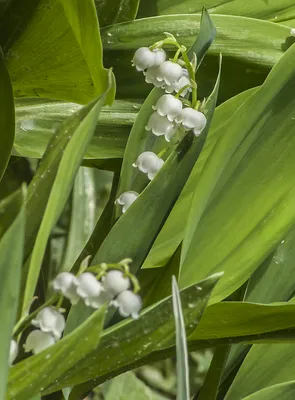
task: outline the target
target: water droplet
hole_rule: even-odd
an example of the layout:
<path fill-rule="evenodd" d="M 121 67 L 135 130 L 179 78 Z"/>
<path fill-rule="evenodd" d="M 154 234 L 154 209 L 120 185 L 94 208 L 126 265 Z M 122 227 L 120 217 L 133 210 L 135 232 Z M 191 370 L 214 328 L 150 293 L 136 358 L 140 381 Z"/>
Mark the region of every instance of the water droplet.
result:
<path fill-rule="evenodd" d="M 108 31 L 107 36 L 111 37 L 113 35 L 109 32 Z"/>

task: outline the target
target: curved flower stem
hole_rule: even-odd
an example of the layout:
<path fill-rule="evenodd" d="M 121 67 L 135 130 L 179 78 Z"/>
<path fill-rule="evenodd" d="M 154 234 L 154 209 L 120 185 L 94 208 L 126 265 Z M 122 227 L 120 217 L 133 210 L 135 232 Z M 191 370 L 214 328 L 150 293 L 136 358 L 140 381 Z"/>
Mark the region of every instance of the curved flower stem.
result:
<path fill-rule="evenodd" d="M 19 320 L 15 326 L 14 327 L 13 332 L 13 336 L 17 336 L 24 330 L 29 326 L 32 320 L 42 309 L 55 303 L 57 300 L 59 296 L 56 292 L 55 294 L 50 297 L 43 305 L 38 308 L 33 312 L 26 317 Z"/>
<path fill-rule="evenodd" d="M 184 51 L 183 53 L 182 51 L 182 56 L 185 63 L 191 80 L 195 82 L 195 72 L 190 62 L 186 51 Z M 197 102 L 197 87 L 192 86 L 192 108 L 194 108 Z"/>
<path fill-rule="evenodd" d="M 179 98 L 181 94 L 182 93 L 187 89 L 191 87 L 193 85 L 188 84 L 184 86 L 177 92 L 177 93 L 174 97 L 178 99 L 179 99 Z"/>

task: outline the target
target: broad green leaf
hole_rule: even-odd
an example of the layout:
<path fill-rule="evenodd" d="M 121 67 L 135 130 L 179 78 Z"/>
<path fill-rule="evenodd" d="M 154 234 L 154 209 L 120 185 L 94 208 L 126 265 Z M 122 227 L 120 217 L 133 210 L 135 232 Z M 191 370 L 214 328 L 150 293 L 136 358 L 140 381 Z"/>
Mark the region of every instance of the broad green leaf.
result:
<path fill-rule="evenodd" d="M 36 195 L 36 181 L 44 179 L 44 173 L 40 175 L 40 169 L 50 174 L 49 170 L 52 166 L 50 162 L 52 155 L 59 151 L 63 154 L 59 158 L 59 165 L 53 165 L 56 169 L 56 175 L 52 186 L 45 195 L 49 196 L 41 223 L 30 260 L 22 308 L 24 314 L 27 310 L 31 302 L 36 286 L 46 246 L 50 233 L 62 211 L 72 187 L 75 176 L 87 147 L 92 137 L 101 108 L 105 101 L 108 90 L 105 94 L 79 111 L 71 117 L 66 125 L 61 127 L 59 134 L 55 138 L 51 149 L 50 146 L 46 157 L 42 160 L 44 164 L 40 167 L 31 184 L 35 189 Z M 112 90 L 112 81 L 110 80 L 109 89 Z"/>
<path fill-rule="evenodd" d="M 194 332 L 189 338 L 189 340 L 203 340 L 243 336 L 258 335 L 262 333 L 282 330 L 288 328 L 294 327 L 295 325 L 292 315 L 294 315 L 295 305 L 287 303 L 275 303 L 271 305 L 266 305 L 242 302 L 223 302 L 210 305 L 205 311 L 200 323 Z"/>
<path fill-rule="evenodd" d="M 289 381 L 291 382 L 287 382 L 269 387 L 265 389 L 263 389 L 250 395 L 243 399 L 244 400 L 293 400 L 295 397 L 295 381 Z"/>
<path fill-rule="evenodd" d="M 278 246 L 274 252 L 255 272 L 250 279 L 250 280 L 247 290 L 246 301 L 253 302 L 267 303 L 281 301 L 288 301 L 294 292 L 295 277 L 295 264 L 294 260 L 295 244 L 295 227 L 292 227 L 291 231 L 288 233 Z"/>
<path fill-rule="evenodd" d="M 34 158 L 40 158 L 44 155 L 47 145 L 53 137 L 55 132 L 67 118 L 82 108 L 79 104 L 68 103 L 57 101 L 50 101 L 43 99 L 20 99 L 16 101 L 16 133 L 14 145 L 14 154 L 20 156 Z M 140 104 L 134 101 L 122 101 L 118 100 L 113 103 L 112 107 L 103 107 L 98 120 L 94 135 L 90 143 L 84 156 L 84 159 L 95 159 L 122 158 L 131 127 L 135 120 Z"/>
<path fill-rule="evenodd" d="M 1 48 L 0 46 L 0 85 L 1 89 L 0 96 L 0 159 L 0 182 L 3 175 L 11 154 L 14 139 L 15 129 L 15 122 L 14 101 L 12 88 L 10 78 L 4 60 Z"/>
<path fill-rule="evenodd" d="M 0 348 L 0 398 L 4 400 L 6 393 L 6 389 L 9 366 L 9 354 L 10 342 L 12 338 L 12 333 L 15 322 L 18 304 L 19 290 L 20 285 L 21 269 L 23 257 L 24 229 L 25 224 L 23 203 L 25 190 L 24 187 L 6 200 L 6 205 L 15 210 L 6 217 L 10 219 L 10 223 L 5 232 L 1 232 L 0 245 L 0 272 L 1 276 L 0 285 L 0 305 L 1 315 Z M 0 220 L 3 210 L 3 201 L 0 204 Z"/>
<path fill-rule="evenodd" d="M 211 15 L 211 13 L 218 14 L 229 14 L 256 18 L 267 19 L 274 18 L 280 15 L 283 9 L 288 11 L 288 9 L 295 4 L 292 0 L 249 0 L 246 2 L 243 0 L 193 0 L 185 0 L 180 2 L 176 0 L 152 0 L 151 3 L 141 2 L 139 12 L 140 16 L 165 15 L 170 14 L 197 13 L 201 12 L 203 6 L 205 5 Z"/>
<path fill-rule="evenodd" d="M 219 102 L 223 101 L 244 90 L 262 84 L 270 69 L 278 61 L 285 51 L 294 41 L 290 36 L 290 28 L 275 23 L 242 17 L 218 15 L 213 15 L 212 20 L 218 33 L 208 52 L 208 56 L 198 71 L 198 91 L 201 97 L 206 96 L 212 89 L 213 84 L 212 79 L 220 51 L 223 55 L 223 72 L 220 91 Z M 117 24 L 101 30 L 104 49 L 105 62 L 107 66 L 113 66 L 117 81 L 118 89 L 118 95 L 122 98 L 136 97 L 141 98 L 147 94 L 151 86 L 145 83 L 142 73 L 136 73 L 130 62 L 136 49 L 142 46 L 148 46 L 163 38 L 163 32 L 167 31 L 173 33 L 181 43 L 188 47 L 192 45 L 199 31 L 201 15 L 171 15 L 144 19 L 128 23 Z"/>
<path fill-rule="evenodd" d="M 187 345 L 186 332 L 185 325 L 182 312 L 182 306 L 179 291 L 176 279 L 174 275 L 172 278 L 172 292 L 173 310 L 175 322 L 176 334 L 176 360 L 177 390 L 177 400 L 190 400 L 189 372 L 188 354 Z"/>
<path fill-rule="evenodd" d="M 30 357 L 16 364 L 10 371 L 7 398 L 9 400 L 20 400 L 27 399 L 43 390 L 47 386 L 53 383 L 60 376 L 74 366 L 80 363 L 83 358 L 95 351 L 99 343 L 105 314 L 105 307 L 102 307 L 73 332 L 49 348 L 38 354 Z"/>
<path fill-rule="evenodd" d="M 94 175 L 92 169 L 81 167 L 76 175 L 72 197 L 71 218 L 63 264 L 61 269 L 64 271 L 69 271 L 80 254 L 88 240 L 95 226 L 96 218 L 96 199 Z"/>
<path fill-rule="evenodd" d="M 73 369 L 49 386 L 44 393 L 52 392 L 61 388 L 71 386 L 79 383 L 86 382 L 75 388 L 69 399 L 83 398 L 84 394 L 104 381 L 110 373 L 113 377 L 117 375 L 116 371 L 123 367 L 127 370 L 132 368 L 132 363 L 150 353 L 154 351 L 174 345 L 175 341 L 175 328 L 171 296 L 146 309 L 140 314 L 140 318 L 136 320 L 129 319 L 121 322 L 105 330 L 102 334 L 100 344 L 97 349 L 73 368 Z M 198 323 L 205 308 L 212 290 L 221 275 L 215 275 L 195 285 L 185 289 L 180 292 L 183 309 L 184 323 L 189 335 Z"/>
<path fill-rule="evenodd" d="M 182 264 L 179 284 L 185 286 L 213 272 L 224 271 L 225 274 L 211 299 L 214 303 L 225 298 L 244 283 L 283 238 L 294 223 L 295 215 L 292 204 L 295 196 L 292 180 L 294 167 L 293 148 L 295 144 L 293 117 L 294 108 L 292 87 L 295 82 L 295 73 L 289 62 L 294 58 L 295 48 L 292 46 L 272 70 L 266 81 L 258 91 L 244 103 L 228 122 L 224 134 L 219 139 L 209 157 L 197 183 L 192 204 L 189 223 L 182 248 Z"/>
<path fill-rule="evenodd" d="M 236 111 L 250 96 L 254 94 L 257 89 L 251 89 L 236 96 L 216 108 L 206 142 L 202 151 L 192 171 L 188 180 L 185 185 L 183 190 L 176 203 L 169 215 L 150 252 L 144 263 L 143 268 L 151 268 L 164 266 L 183 239 L 183 234 L 187 220 L 187 211 L 191 203 L 193 192 L 199 179 L 202 170 L 207 160 L 219 137 L 224 134 L 224 126 Z"/>
<path fill-rule="evenodd" d="M 30 164 L 28 160 L 24 158 L 16 157 L 12 156 L 7 166 L 4 174 L 1 181 L 0 188 L 0 200 L 2 200 L 9 196 L 20 188 L 23 183 L 29 184 L 32 178 L 32 172 L 30 166 Z"/>
<path fill-rule="evenodd" d="M 81 3 L 77 0 L 70 1 L 66 0 L 44 0 L 36 1 L 24 0 L 22 5 L 18 2 L 13 2 L 4 15 L 0 31 L 0 41 L 3 47 L 8 68 L 16 97 L 39 97 L 59 99 L 85 103 L 100 95 L 108 88 L 108 74 L 102 63 L 102 48 L 97 17 L 93 0 L 85 0 Z M 114 88 L 110 91 L 108 101 L 111 105 L 114 94 Z"/>
<path fill-rule="evenodd" d="M 138 378 L 137 378 L 135 374 L 131 372 L 129 372 L 119 376 L 104 384 L 102 389 L 104 396 L 105 400 L 115 400 L 122 399 L 122 395 L 129 400 L 167 400 L 167 398 L 162 396 L 157 393 L 153 391 Z"/>
<path fill-rule="evenodd" d="M 101 27 L 118 23 L 128 21 L 135 19 L 137 12 L 140 0 L 94 0 L 99 20 Z"/>
<path fill-rule="evenodd" d="M 225 398 L 227 400 L 236 400 L 237 396 L 240 398 L 244 398 L 256 392 L 268 387 L 290 381 L 294 378 L 294 371 L 295 365 L 294 361 L 295 357 L 294 344 L 261 344 L 253 346 L 246 357 Z M 281 399 L 281 397 L 276 398 Z"/>

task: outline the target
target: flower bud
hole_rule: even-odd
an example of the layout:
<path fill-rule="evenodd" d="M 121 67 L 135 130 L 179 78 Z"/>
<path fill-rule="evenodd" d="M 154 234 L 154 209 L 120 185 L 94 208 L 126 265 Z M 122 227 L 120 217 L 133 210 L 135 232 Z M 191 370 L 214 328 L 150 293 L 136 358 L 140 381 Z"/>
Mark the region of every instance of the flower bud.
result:
<path fill-rule="evenodd" d="M 126 290 L 130 288 L 130 279 L 127 277 L 125 277 L 123 272 L 118 270 L 111 270 L 103 279 L 103 284 L 105 291 L 109 293 L 110 295 L 115 296 Z"/>
<path fill-rule="evenodd" d="M 47 348 L 55 344 L 55 340 L 51 333 L 46 333 L 39 330 L 33 330 L 28 336 L 24 345 L 25 352 L 31 352 L 32 350 L 33 354 L 37 354 L 41 352 Z"/>
<path fill-rule="evenodd" d="M 93 308 L 98 309 L 104 304 L 107 302 L 110 302 L 112 298 L 111 294 L 105 291 L 101 291 L 99 295 L 85 298 L 85 305 Z"/>
<path fill-rule="evenodd" d="M 55 291 L 58 291 L 62 293 L 62 295 L 70 300 L 72 304 L 77 304 L 79 300 L 79 297 L 76 292 L 77 287 L 79 282 L 75 275 L 71 273 L 65 272 L 61 272 L 63 273 L 58 274 L 54 280 L 53 283 L 53 287 Z"/>
<path fill-rule="evenodd" d="M 177 93 L 185 86 L 190 85 L 190 81 L 188 71 L 184 68 L 182 69 L 183 73 L 183 74 L 178 81 L 176 81 L 170 85 L 165 84 L 164 88 L 166 92 L 167 93 L 171 93 L 175 91 Z M 180 96 L 182 96 L 182 97 L 186 96 L 187 92 L 193 90 L 190 88 L 188 88 L 181 92 Z"/>
<path fill-rule="evenodd" d="M 207 121 L 205 115 L 202 113 L 198 111 L 188 107 L 189 108 L 184 108 L 177 118 L 176 117 L 177 122 L 181 122 L 185 129 L 188 130 L 193 129 L 195 136 L 199 136 L 206 125 Z"/>
<path fill-rule="evenodd" d="M 132 61 L 132 65 L 135 66 L 138 71 L 142 71 L 148 68 L 154 67 L 158 66 L 164 62 L 166 58 L 166 54 L 164 50 L 162 49 L 156 49 L 152 50 L 147 47 L 142 47 L 135 51 L 135 53 Z"/>
<path fill-rule="evenodd" d="M 14 361 L 18 354 L 18 343 L 14 340 L 12 339 L 10 343 L 9 358 L 9 365 L 11 365 Z"/>
<path fill-rule="evenodd" d="M 159 98 L 155 106 L 153 106 L 153 109 L 157 111 L 160 116 L 167 116 L 168 121 L 173 121 L 180 113 L 182 109 L 182 103 L 180 100 L 169 94 L 165 94 Z"/>
<path fill-rule="evenodd" d="M 155 176 L 164 163 L 165 162 L 154 153 L 149 151 L 140 154 L 137 159 L 135 163 L 132 163 L 133 167 L 136 167 L 141 171 L 146 174 L 151 181 Z"/>
<path fill-rule="evenodd" d="M 53 307 L 45 307 L 37 314 L 36 318 L 32 320 L 32 324 L 36 327 L 41 329 L 42 332 L 48 333 L 48 332 L 52 333 L 56 340 L 60 339 L 63 331 L 65 327 L 65 319 L 63 315 Z"/>
<path fill-rule="evenodd" d="M 126 290 L 121 293 L 118 296 L 114 302 L 114 305 L 118 307 L 120 315 L 124 317 L 127 317 L 131 315 L 132 319 L 137 319 L 139 318 L 139 314 L 138 314 L 142 307 L 142 302 L 140 296 L 136 294 L 129 290 Z"/>
<path fill-rule="evenodd" d="M 137 198 L 139 195 L 137 192 L 133 191 L 127 191 L 123 193 L 119 196 L 119 197 L 115 202 L 115 204 L 118 204 L 123 206 L 122 208 L 122 212 L 125 213 L 126 211 Z"/>
<path fill-rule="evenodd" d="M 151 130 L 153 134 L 157 136 L 161 136 L 164 135 L 166 140 L 166 141 L 170 142 L 171 138 L 174 136 L 178 129 L 178 125 L 174 122 L 169 121 L 166 116 L 161 116 L 158 112 L 154 112 L 150 117 L 146 126 L 145 129 L 149 131 Z"/>

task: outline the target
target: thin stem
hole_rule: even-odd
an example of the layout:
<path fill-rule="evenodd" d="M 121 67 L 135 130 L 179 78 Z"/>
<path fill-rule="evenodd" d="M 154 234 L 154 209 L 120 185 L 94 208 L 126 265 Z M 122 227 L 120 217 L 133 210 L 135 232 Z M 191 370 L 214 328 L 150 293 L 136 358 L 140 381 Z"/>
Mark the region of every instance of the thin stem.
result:
<path fill-rule="evenodd" d="M 183 61 L 185 61 L 188 72 L 191 80 L 194 81 L 195 81 L 195 72 L 190 62 L 186 51 L 182 52 Z M 197 89 L 196 87 L 192 87 L 192 108 L 194 108 L 196 104 L 197 100 Z"/>
<path fill-rule="evenodd" d="M 174 97 L 178 99 L 181 94 L 187 89 L 191 87 L 191 84 L 186 84 L 188 85 L 183 86 L 177 93 Z"/>

